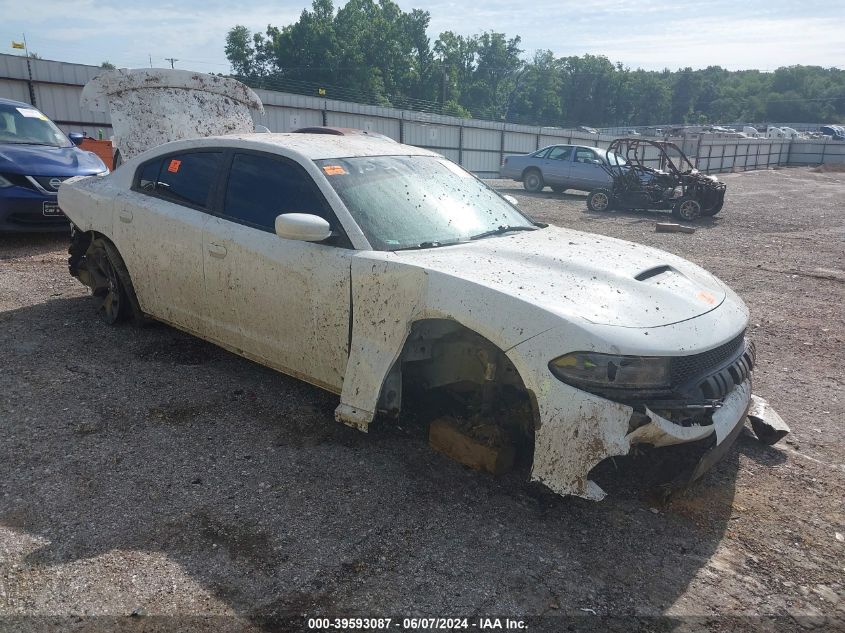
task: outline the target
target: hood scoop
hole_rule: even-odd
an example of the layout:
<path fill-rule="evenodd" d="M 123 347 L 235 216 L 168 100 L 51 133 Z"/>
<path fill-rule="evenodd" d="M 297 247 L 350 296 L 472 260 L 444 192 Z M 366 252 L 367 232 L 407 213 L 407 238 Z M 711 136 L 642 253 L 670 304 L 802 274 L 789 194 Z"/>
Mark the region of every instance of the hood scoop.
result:
<path fill-rule="evenodd" d="M 635 279 L 639 281 L 644 281 L 651 278 L 658 276 L 666 272 L 673 270 L 670 266 L 666 265 L 659 265 L 641 272 L 636 275 Z"/>

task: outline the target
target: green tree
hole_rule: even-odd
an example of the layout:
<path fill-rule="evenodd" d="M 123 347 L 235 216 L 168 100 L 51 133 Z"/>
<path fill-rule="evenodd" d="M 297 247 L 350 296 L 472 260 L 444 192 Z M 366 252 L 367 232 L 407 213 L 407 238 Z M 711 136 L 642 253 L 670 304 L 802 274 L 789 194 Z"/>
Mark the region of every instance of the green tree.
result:
<path fill-rule="evenodd" d="M 251 44 L 252 35 L 246 26 L 238 25 L 231 29 L 227 35 L 225 49 L 225 54 L 231 65 L 234 74 L 242 76 L 252 76 L 254 72 L 254 58 L 255 52 Z"/>

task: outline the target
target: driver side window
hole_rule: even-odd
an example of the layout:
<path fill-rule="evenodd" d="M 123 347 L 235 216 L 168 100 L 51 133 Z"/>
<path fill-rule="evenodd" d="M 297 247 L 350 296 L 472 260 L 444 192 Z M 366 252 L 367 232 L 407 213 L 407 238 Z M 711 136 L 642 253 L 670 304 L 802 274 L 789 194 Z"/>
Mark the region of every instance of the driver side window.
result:
<path fill-rule="evenodd" d="M 303 168 L 293 162 L 266 155 L 247 153 L 236 153 L 233 157 L 226 188 L 221 215 L 227 219 L 275 234 L 275 220 L 278 215 L 288 213 L 303 213 L 317 215 L 327 220 L 335 233 L 343 233 L 338 221 L 311 177 Z M 328 239 L 325 243 L 338 246 L 347 246 L 348 239 L 339 234 Z"/>
<path fill-rule="evenodd" d="M 285 213 L 309 213 L 323 217 L 332 224 L 336 224 L 327 212 L 326 203 L 308 174 L 293 164 L 262 155 L 238 153 L 234 155 L 227 184 L 222 214 L 232 220 L 274 233 L 276 216 Z"/>

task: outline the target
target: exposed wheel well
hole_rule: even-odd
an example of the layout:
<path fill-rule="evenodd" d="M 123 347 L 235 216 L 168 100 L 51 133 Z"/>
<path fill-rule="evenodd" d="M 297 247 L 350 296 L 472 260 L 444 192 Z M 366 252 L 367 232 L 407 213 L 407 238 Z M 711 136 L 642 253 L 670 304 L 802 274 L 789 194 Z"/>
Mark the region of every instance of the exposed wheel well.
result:
<path fill-rule="evenodd" d="M 71 275 L 78 278 L 80 282 L 89 287 L 95 294 L 97 290 L 97 278 L 90 273 L 88 258 L 92 245 L 103 243 L 126 293 L 129 306 L 129 316 L 136 325 L 141 325 L 146 321 L 138 303 L 131 277 L 120 253 L 115 244 L 105 235 L 94 230 L 86 231 L 77 230 L 74 231 L 69 249 L 68 267 Z"/>
<path fill-rule="evenodd" d="M 379 401 L 379 412 L 392 416 L 435 417 L 446 414 L 462 417 L 483 418 L 501 426 L 522 445 L 533 448 L 533 435 L 539 418 L 534 395 L 527 389 L 517 369 L 502 350 L 489 340 L 457 322 L 449 319 L 426 319 L 413 324 L 399 357 L 385 380 Z"/>

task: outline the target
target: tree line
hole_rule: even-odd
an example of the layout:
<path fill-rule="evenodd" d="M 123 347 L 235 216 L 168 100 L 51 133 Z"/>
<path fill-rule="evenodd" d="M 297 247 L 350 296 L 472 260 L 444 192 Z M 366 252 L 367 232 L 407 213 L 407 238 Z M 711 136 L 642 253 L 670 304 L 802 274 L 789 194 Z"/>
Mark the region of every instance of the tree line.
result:
<path fill-rule="evenodd" d="M 427 33 L 431 14 L 415 9 L 405 13 L 391 0 L 351 0 L 336 10 L 332 0 L 314 0 L 310 10 L 305 9 L 295 23 L 279 27 L 268 25 L 265 33 L 251 33 L 245 26 L 234 26 L 227 34 L 225 52 L 235 76 L 256 87 L 457 116 L 541 125 L 637 126 L 670 123 L 700 124 L 739 121 L 834 122 L 845 121 L 845 70 L 815 66 L 789 66 L 768 73 L 757 70 L 730 71 L 717 66 L 656 71 L 629 68 L 602 55 L 556 57 L 551 51 L 538 51 L 531 60 L 524 57 L 520 37 L 491 31 L 467 37 L 446 30 L 432 42 Z"/>

